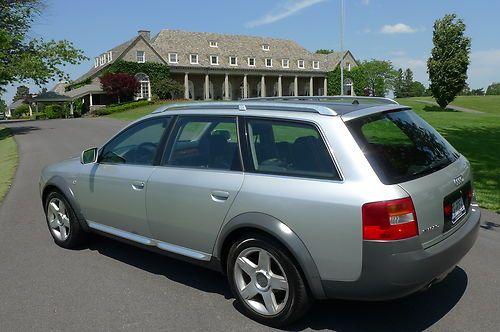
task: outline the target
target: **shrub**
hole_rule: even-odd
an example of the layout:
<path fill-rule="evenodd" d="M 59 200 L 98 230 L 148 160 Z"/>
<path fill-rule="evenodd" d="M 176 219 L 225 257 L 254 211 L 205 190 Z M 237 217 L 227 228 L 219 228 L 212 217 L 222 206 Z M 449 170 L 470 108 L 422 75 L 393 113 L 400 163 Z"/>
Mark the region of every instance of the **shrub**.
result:
<path fill-rule="evenodd" d="M 100 79 L 101 85 L 106 94 L 116 96 L 118 97 L 118 103 L 121 100 L 128 100 L 132 99 L 133 95 L 139 90 L 140 84 L 136 78 L 132 75 L 127 73 L 113 73 L 109 72 L 102 75 Z"/>
<path fill-rule="evenodd" d="M 14 110 L 12 112 L 12 118 L 17 119 L 19 119 L 29 115 L 29 106 L 26 104 L 22 104 Z"/>
<path fill-rule="evenodd" d="M 184 92 L 184 87 L 178 82 L 170 78 L 165 78 L 155 83 L 152 87 L 153 93 L 159 97 L 159 99 L 170 99 L 182 96 Z"/>
<path fill-rule="evenodd" d="M 131 109 L 152 104 L 154 103 L 146 100 L 141 100 L 139 101 L 133 102 L 115 105 L 111 105 L 105 108 L 99 109 L 95 111 L 98 116 L 107 115 L 114 113 L 122 112 Z"/>
<path fill-rule="evenodd" d="M 62 118 L 64 113 L 63 111 L 63 107 L 61 105 L 57 104 L 48 104 L 50 105 L 45 105 L 44 110 L 45 114 L 47 119 L 53 119 Z"/>

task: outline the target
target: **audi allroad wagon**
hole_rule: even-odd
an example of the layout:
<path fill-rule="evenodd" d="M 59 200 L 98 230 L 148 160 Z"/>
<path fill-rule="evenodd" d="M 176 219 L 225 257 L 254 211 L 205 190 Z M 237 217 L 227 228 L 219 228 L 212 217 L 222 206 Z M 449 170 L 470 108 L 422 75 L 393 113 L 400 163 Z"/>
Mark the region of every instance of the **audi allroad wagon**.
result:
<path fill-rule="evenodd" d="M 165 106 L 129 125 L 101 147 L 86 150 L 78 157 L 47 166 L 41 173 L 40 191 L 48 227 L 56 243 L 65 249 L 81 245 L 91 232 L 97 232 L 226 273 L 235 298 L 247 316 L 270 326 L 280 326 L 291 323 L 306 312 L 313 299 L 387 300 L 405 296 L 428 287 L 446 277 L 473 245 L 478 235 L 480 210 L 474 199 L 470 163 L 429 125 L 410 109 L 387 98 L 342 97 L 287 97 L 265 98 L 219 103 L 190 103 Z"/>

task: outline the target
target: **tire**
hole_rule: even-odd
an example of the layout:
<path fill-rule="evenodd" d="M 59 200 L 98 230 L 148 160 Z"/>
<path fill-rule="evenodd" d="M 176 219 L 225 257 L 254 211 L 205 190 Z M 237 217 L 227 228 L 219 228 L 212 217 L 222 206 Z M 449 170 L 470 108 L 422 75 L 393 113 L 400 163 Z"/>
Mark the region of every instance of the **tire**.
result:
<path fill-rule="evenodd" d="M 262 235 L 253 235 L 240 238 L 234 242 L 229 251 L 226 267 L 229 284 L 234 297 L 242 309 L 243 313 L 254 320 L 266 325 L 274 327 L 280 327 L 288 325 L 302 317 L 310 307 L 312 300 L 300 271 L 286 249 L 274 240 Z"/>
<path fill-rule="evenodd" d="M 83 230 L 79 222 L 73 209 L 65 197 L 57 191 L 53 191 L 48 194 L 44 205 L 47 225 L 55 243 L 63 248 L 72 249 L 77 247 L 84 243 L 88 238 L 88 233 Z"/>

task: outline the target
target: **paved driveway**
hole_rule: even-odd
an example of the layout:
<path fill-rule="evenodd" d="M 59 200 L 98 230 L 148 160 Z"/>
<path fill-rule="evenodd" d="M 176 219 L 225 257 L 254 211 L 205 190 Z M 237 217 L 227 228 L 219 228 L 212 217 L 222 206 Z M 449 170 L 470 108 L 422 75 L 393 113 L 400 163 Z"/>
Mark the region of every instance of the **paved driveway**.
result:
<path fill-rule="evenodd" d="M 64 250 L 54 244 L 47 229 L 37 189 L 39 172 L 44 165 L 77 154 L 84 148 L 98 145 L 122 127 L 123 123 L 105 119 L 75 119 L 17 123 L 11 124 L 20 150 L 20 164 L 11 190 L 0 209 L 0 330 L 76 330 L 80 331 L 95 330 L 212 330 L 216 331 L 269 330 L 241 315 L 235 307 L 224 278 L 216 273 L 101 237 L 95 237 L 88 247 L 78 250 Z M 339 301 L 326 301 L 315 304 L 310 314 L 290 329 L 377 330 L 388 330 L 497 331 L 500 323 L 500 231 L 498 214 L 489 213 L 485 215 L 477 244 L 448 278 L 428 291 L 401 300 L 384 303 L 370 303 Z"/>

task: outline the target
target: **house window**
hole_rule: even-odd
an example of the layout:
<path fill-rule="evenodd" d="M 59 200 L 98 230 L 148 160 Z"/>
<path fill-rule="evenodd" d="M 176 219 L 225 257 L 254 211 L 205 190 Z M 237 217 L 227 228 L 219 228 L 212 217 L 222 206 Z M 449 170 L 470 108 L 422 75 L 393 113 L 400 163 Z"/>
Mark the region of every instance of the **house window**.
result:
<path fill-rule="evenodd" d="M 229 56 L 229 64 L 232 66 L 236 66 L 238 65 L 237 61 L 237 57 L 235 57 L 231 56 L 230 58 Z"/>
<path fill-rule="evenodd" d="M 304 60 L 298 60 L 298 64 L 297 62 L 298 68 L 303 69 L 305 68 L 305 64 Z"/>
<path fill-rule="evenodd" d="M 97 56 L 95 59 L 95 64 L 94 65 L 96 69 L 99 65 L 99 59 Z"/>
<path fill-rule="evenodd" d="M 248 66 L 256 67 L 255 66 L 255 58 L 249 57 L 248 60 Z"/>
<path fill-rule="evenodd" d="M 147 75 L 143 73 L 139 73 L 135 75 L 135 77 L 140 84 L 140 88 L 136 95 L 136 99 L 146 99 L 150 100 L 151 99 L 150 88 L 150 81 L 148 75 Z"/>
<path fill-rule="evenodd" d="M 209 41 L 209 46 L 212 47 L 217 48 L 218 46 L 218 42 L 216 41 Z"/>
<path fill-rule="evenodd" d="M 193 64 L 197 64 L 199 63 L 198 58 L 198 54 L 190 54 L 190 63 Z"/>
<path fill-rule="evenodd" d="M 112 61 L 112 51 L 109 51 L 107 54 L 107 61 L 110 62 Z"/>
<path fill-rule="evenodd" d="M 319 69 L 319 61 L 313 61 L 313 69 Z"/>
<path fill-rule="evenodd" d="M 213 55 L 211 56 L 210 57 L 210 61 L 211 65 L 217 65 L 219 64 L 218 57 L 218 56 Z"/>
<path fill-rule="evenodd" d="M 145 52 L 143 51 L 136 51 L 136 58 L 138 63 L 145 63 Z"/>
<path fill-rule="evenodd" d="M 289 68 L 289 59 L 282 59 L 282 68 Z"/>
<path fill-rule="evenodd" d="M 171 53 L 167 54 L 169 55 L 169 63 L 178 63 L 178 57 L 177 53 Z"/>
<path fill-rule="evenodd" d="M 263 44 L 262 46 L 262 50 L 267 51 L 271 50 L 270 49 L 270 46 L 267 44 Z"/>
<path fill-rule="evenodd" d="M 272 67 L 272 58 L 267 58 L 266 57 L 265 62 L 266 67 Z"/>
<path fill-rule="evenodd" d="M 100 56 L 100 65 L 101 65 L 105 64 L 106 60 L 106 55 L 104 54 Z"/>

